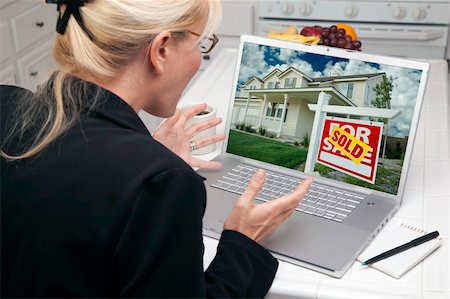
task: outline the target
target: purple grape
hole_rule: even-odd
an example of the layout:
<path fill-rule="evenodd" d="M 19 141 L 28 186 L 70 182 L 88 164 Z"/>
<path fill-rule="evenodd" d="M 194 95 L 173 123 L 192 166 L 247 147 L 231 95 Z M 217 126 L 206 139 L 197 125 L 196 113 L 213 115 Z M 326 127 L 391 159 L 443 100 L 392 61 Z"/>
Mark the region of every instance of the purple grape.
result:
<path fill-rule="evenodd" d="M 337 47 L 341 48 L 345 48 L 344 47 L 346 43 L 345 39 L 339 39 L 337 42 Z"/>
<path fill-rule="evenodd" d="M 350 42 L 351 44 L 352 40 L 352 37 L 349 35 L 345 35 L 344 37 L 347 43 Z"/>
<path fill-rule="evenodd" d="M 328 37 L 329 33 L 329 29 L 324 29 L 323 31 L 322 29 L 321 36 L 324 37 Z"/>
<path fill-rule="evenodd" d="M 350 42 L 351 43 L 347 42 L 346 42 L 344 46 L 345 49 L 352 49 L 353 51 L 352 43 Z"/>
<path fill-rule="evenodd" d="M 330 26 L 329 30 L 331 31 L 329 32 L 336 33 L 338 29 L 335 25 L 331 25 L 333 26 Z"/>
<path fill-rule="evenodd" d="M 352 45 L 353 49 L 358 50 L 360 49 L 362 45 L 360 41 L 358 40 L 356 40 L 352 42 Z"/>
<path fill-rule="evenodd" d="M 341 33 L 344 37 L 346 34 L 346 33 L 345 29 L 341 28 L 339 30 L 338 28 L 338 33 Z"/>
<path fill-rule="evenodd" d="M 337 45 L 338 41 L 336 38 L 332 38 L 334 39 L 330 39 L 329 42 L 329 46 L 335 47 Z"/>
<path fill-rule="evenodd" d="M 332 39 L 336 38 L 336 34 L 331 32 L 328 34 L 328 38 L 331 39 Z"/>
<path fill-rule="evenodd" d="M 329 38 L 324 38 L 322 42 L 323 45 L 327 45 L 328 46 L 330 42 Z"/>
<path fill-rule="evenodd" d="M 342 33 L 338 32 L 335 34 L 335 37 L 338 39 L 344 38 L 344 35 Z"/>

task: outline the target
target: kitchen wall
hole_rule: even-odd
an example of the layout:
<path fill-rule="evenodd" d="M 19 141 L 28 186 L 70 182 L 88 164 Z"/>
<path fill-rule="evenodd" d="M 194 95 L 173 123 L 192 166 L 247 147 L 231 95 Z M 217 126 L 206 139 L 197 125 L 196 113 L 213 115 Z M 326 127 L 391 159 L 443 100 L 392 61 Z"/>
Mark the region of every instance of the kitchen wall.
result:
<path fill-rule="evenodd" d="M 239 45 L 239 37 L 243 34 L 256 34 L 257 30 L 257 21 L 258 17 L 257 10 L 257 0 L 223 0 L 223 16 L 221 25 L 217 33 L 220 41 L 212 52 L 204 57 L 200 70 L 204 70 L 209 64 L 211 59 L 218 55 L 221 49 L 228 48 L 237 48 Z"/>

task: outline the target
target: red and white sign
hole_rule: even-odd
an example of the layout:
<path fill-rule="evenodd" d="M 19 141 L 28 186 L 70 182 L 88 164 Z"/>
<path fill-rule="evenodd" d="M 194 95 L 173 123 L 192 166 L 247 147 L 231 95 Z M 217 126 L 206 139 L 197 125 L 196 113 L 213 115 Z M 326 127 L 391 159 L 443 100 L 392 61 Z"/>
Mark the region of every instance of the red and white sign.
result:
<path fill-rule="evenodd" d="M 317 162 L 365 181 L 374 184 L 375 182 L 378 159 L 382 135 L 383 123 L 343 118 L 330 117 L 326 117 L 324 122 L 322 134 L 318 151 Z"/>

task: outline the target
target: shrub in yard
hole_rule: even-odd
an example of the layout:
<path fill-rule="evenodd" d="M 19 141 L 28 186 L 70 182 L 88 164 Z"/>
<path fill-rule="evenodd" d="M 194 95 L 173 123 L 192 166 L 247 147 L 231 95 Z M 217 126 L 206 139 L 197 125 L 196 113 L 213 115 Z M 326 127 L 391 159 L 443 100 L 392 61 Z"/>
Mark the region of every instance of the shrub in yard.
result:
<path fill-rule="evenodd" d="M 310 139 L 309 135 L 308 134 L 307 132 L 303 137 L 301 143 L 301 145 L 305 147 L 309 147 Z"/>
<path fill-rule="evenodd" d="M 258 131 L 261 136 L 265 136 L 267 131 L 267 128 L 263 126 L 260 126 L 258 129 Z"/>
<path fill-rule="evenodd" d="M 244 130 L 245 128 L 245 123 L 243 122 L 239 122 L 235 123 L 235 125 L 236 129 L 240 130 Z"/>

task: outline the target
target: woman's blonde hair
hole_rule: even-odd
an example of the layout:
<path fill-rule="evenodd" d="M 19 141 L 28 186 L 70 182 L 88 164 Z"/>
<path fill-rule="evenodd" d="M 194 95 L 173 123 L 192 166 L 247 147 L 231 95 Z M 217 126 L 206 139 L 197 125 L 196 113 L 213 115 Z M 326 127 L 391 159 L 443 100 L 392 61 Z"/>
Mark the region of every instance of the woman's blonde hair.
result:
<path fill-rule="evenodd" d="M 206 26 L 200 39 L 210 35 L 217 27 L 221 20 L 221 0 L 89 0 L 79 8 L 82 17 L 85 30 L 71 16 L 65 34 L 56 34 L 53 52 L 54 57 L 59 64 L 59 68 L 46 83 L 42 84 L 31 98 L 23 97 L 16 110 L 15 122 L 8 135 L 21 138 L 25 132 L 33 131 L 33 142 L 21 153 L 5 153 L 6 141 L 2 144 L 1 156 L 10 160 L 18 160 L 31 157 L 40 152 L 78 120 L 83 107 L 79 100 L 87 95 L 87 85 L 85 81 L 75 80 L 74 76 L 82 78 L 99 78 L 103 80 L 117 76 L 123 68 L 131 62 L 142 48 L 149 44 L 153 37 L 162 31 L 181 32 L 191 30 L 201 21 L 206 19 Z M 65 11 L 63 5 L 60 14 Z"/>

